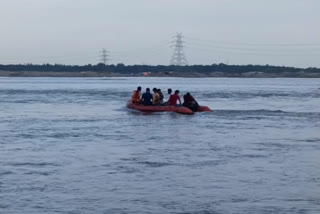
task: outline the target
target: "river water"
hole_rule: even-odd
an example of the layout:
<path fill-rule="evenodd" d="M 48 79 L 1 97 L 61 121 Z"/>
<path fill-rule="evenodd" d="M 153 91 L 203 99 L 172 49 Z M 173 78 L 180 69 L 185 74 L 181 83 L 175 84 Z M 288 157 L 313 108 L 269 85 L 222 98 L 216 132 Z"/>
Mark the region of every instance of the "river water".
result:
<path fill-rule="evenodd" d="M 204 213 L 320 213 L 320 84 L 319 79 L 286 79 L 188 78 L 150 78 L 0 78 L 0 213 L 159 213 Z M 182 94 L 188 91 L 203 105 L 211 107 L 214 112 L 183 115 L 168 112 L 147 114 L 127 109 L 125 105 L 132 92 L 139 85 L 152 88 L 157 87 L 165 91 L 168 87 L 180 90 Z"/>

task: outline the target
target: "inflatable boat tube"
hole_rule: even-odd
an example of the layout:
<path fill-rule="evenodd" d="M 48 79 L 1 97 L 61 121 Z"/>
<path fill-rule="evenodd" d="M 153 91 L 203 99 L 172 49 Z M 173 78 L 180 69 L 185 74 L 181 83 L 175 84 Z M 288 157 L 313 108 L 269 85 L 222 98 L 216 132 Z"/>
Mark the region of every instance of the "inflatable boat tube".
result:
<path fill-rule="evenodd" d="M 166 112 L 164 111 L 171 112 L 176 112 L 182 114 L 193 114 L 194 112 L 188 108 L 181 106 L 147 106 L 140 104 L 136 104 L 129 101 L 127 104 L 127 107 L 131 109 L 135 109 L 144 112 Z M 199 106 L 199 107 L 198 111 L 201 112 L 208 111 L 212 111 L 209 107 L 205 106 Z"/>

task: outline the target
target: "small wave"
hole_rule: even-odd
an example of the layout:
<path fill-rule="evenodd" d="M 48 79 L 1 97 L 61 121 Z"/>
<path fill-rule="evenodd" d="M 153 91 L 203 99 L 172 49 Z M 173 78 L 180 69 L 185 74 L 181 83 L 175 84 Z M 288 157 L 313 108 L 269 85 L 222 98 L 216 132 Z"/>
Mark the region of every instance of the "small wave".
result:
<path fill-rule="evenodd" d="M 52 172 L 47 172 L 33 171 L 28 171 L 23 173 L 26 175 L 37 175 L 48 176 L 54 173 Z"/>
<path fill-rule="evenodd" d="M 101 77 L 100 79 L 104 81 L 106 80 L 113 81 L 125 81 L 128 79 L 114 78 Z"/>
<path fill-rule="evenodd" d="M 0 171 L 0 176 L 5 175 L 9 175 L 14 173 L 11 171 L 2 171 L 1 173 Z"/>
<path fill-rule="evenodd" d="M 218 113 L 233 114 L 241 114 L 256 113 L 256 114 L 259 113 L 285 113 L 285 111 L 279 110 L 271 110 L 261 109 L 258 109 L 254 110 L 213 110 L 214 113 Z"/>
<path fill-rule="evenodd" d="M 248 158 L 265 158 L 271 156 L 269 155 L 260 155 L 256 154 L 258 155 L 250 154 L 246 154 L 248 155 L 241 155 L 241 157 Z"/>
<path fill-rule="evenodd" d="M 49 137 L 54 138 L 59 138 L 57 139 L 64 138 L 75 137 L 75 138 L 83 136 L 83 134 L 81 135 L 82 134 L 70 133 L 57 133 L 53 134 L 47 136 Z"/>
<path fill-rule="evenodd" d="M 238 203 L 241 202 L 239 203 L 250 201 L 248 199 L 244 198 L 232 198 L 231 201 L 233 203 Z"/>
<path fill-rule="evenodd" d="M 108 121 L 111 119 L 104 118 L 100 118 L 84 119 L 68 119 L 62 118 L 64 119 L 53 119 L 49 121 L 54 122 L 69 122 L 73 123 L 75 122 L 86 123 L 89 122 L 87 123 L 95 122 Z"/>
<path fill-rule="evenodd" d="M 139 170 L 133 167 L 123 166 L 119 166 L 113 171 L 109 172 L 109 174 L 116 174 L 120 172 L 120 173 L 124 173 L 129 174 L 137 173 Z"/>
<path fill-rule="evenodd" d="M 319 138 L 315 138 L 313 139 L 308 139 L 304 140 L 305 142 L 312 143 L 319 143 L 320 141 L 320 139 Z"/>
<path fill-rule="evenodd" d="M 271 93 L 271 92 L 264 91 L 250 92 L 245 91 L 247 92 L 229 91 L 231 92 L 218 92 L 212 93 L 214 92 L 199 94 L 200 97 L 219 99 L 236 99 L 240 98 L 241 99 L 262 98 L 283 97 L 306 98 L 305 97 L 315 98 L 319 98 L 320 94 L 316 91 L 305 93 L 307 92 L 288 92 L 276 91 Z"/>
<path fill-rule="evenodd" d="M 261 147 L 264 151 L 269 150 L 273 152 L 278 151 L 287 151 L 293 149 L 297 149 L 297 145 L 293 145 L 282 143 L 269 142 L 267 143 L 254 143 L 257 145 Z M 270 155 L 271 157 L 271 154 Z"/>
<path fill-rule="evenodd" d="M 112 89 L 99 90 L 93 89 L 57 89 L 29 90 L 11 89 L 1 90 L 0 88 L 0 95 L 4 95 L 0 101 L 2 103 L 28 104 L 29 103 L 40 103 L 44 104 L 55 103 L 89 103 L 95 100 L 103 101 L 106 100 L 120 100 L 131 97 L 131 91 L 120 91 Z"/>
<path fill-rule="evenodd" d="M 146 165 L 150 167 L 156 167 L 154 168 L 158 167 L 161 167 L 173 165 L 171 163 L 165 162 L 155 162 L 147 161 L 143 161 L 141 162 L 137 162 L 135 163 Z"/>
<path fill-rule="evenodd" d="M 255 154 L 257 155 L 253 154 L 239 154 L 235 155 L 231 155 L 228 157 L 235 158 L 242 158 L 240 159 L 245 158 L 253 159 L 262 158 L 267 158 L 271 156 L 269 155 L 263 155 Z"/>
<path fill-rule="evenodd" d="M 11 162 L 13 163 L 9 163 L 6 165 L 15 166 L 33 166 L 38 167 L 53 166 L 60 166 L 60 164 L 47 162 L 41 162 L 37 163 L 33 162 Z"/>
<path fill-rule="evenodd" d="M 0 88 L 0 94 L 13 95 L 25 95 L 23 96 L 30 95 L 37 95 L 54 96 L 64 96 L 69 97 L 66 95 L 77 95 L 77 97 L 89 96 L 90 97 L 99 95 L 106 96 L 111 97 L 109 96 L 114 96 L 119 98 L 122 97 L 130 97 L 132 92 L 130 91 L 120 91 L 112 89 L 99 90 L 95 89 L 76 89 L 78 90 L 72 89 L 50 89 L 32 90 L 12 89 L 7 89 L 1 90 Z"/>
<path fill-rule="evenodd" d="M 218 214 L 222 213 L 220 211 L 216 211 L 209 209 L 208 210 L 204 210 L 190 211 L 177 212 L 177 214 Z"/>
<path fill-rule="evenodd" d="M 188 164 L 184 164 L 184 166 L 189 166 L 193 168 L 194 167 L 212 166 L 215 166 L 225 163 L 225 161 L 219 160 L 209 160 L 205 161 L 201 161 L 193 163 Z"/>
<path fill-rule="evenodd" d="M 116 111 L 123 112 L 128 112 L 129 110 L 125 105 L 118 108 L 112 110 Z M 130 108 L 130 110 L 131 110 L 131 109 Z"/>
<path fill-rule="evenodd" d="M 125 161 L 137 161 L 140 159 L 136 157 L 132 157 L 134 158 L 120 158 L 120 160 Z"/>
<path fill-rule="evenodd" d="M 309 200 L 308 199 L 296 198 L 288 198 L 290 199 L 285 199 L 285 201 L 296 202 L 306 202 L 304 201 L 308 202 Z"/>
<path fill-rule="evenodd" d="M 273 110 L 261 109 L 257 109 L 255 110 L 213 110 L 212 114 L 220 116 L 244 116 L 282 116 L 301 117 L 308 117 L 315 118 L 313 117 L 320 118 L 320 112 L 292 112 L 280 110 Z"/>
<path fill-rule="evenodd" d="M 27 139 L 31 139 L 35 137 L 35 135 L 29 134 L 25 134 L 24 133 L 16 135 L 20 138 Z"/>

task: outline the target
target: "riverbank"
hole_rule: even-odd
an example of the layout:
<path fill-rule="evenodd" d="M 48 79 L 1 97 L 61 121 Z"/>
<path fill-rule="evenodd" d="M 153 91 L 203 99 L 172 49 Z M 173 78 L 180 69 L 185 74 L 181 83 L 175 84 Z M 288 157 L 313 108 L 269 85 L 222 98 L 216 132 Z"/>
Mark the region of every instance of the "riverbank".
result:
<path fill-rule="evenodd" d="M 160 72 L 138 73 L 98 72 L 91 71 L 83 72 L 85 71 L 77 72 L 67 72 L 39 71 L 19 71 L 15 72 L 11 71 L 0 71 L 0 77 L 138 77 L 142 76 L 159 77 L 191 77 L 195 78 L 212 77 L 225 77 L 248 78 L 320 78 L 320 72 L 313 72 L 315 73 L 301 71 L 299 72 L 282 72 L 278 73 L 253 71 L 247 72 Z"/>

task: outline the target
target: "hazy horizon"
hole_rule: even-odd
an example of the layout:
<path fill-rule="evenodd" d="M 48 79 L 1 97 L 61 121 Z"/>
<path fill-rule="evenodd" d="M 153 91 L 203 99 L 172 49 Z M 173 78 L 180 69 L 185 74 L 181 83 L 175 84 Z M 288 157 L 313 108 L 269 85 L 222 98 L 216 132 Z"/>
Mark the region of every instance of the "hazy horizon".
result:
<path fill-rule="evenodd" d="M 1 26 L 0 55 L 0 64 L 22 64 L 26 63 L 43 64 L 41 63 L 80 65 L 101 63 L 101 49 L 106 48 L 109 52 L 110 65 L 121 63 L 128 65 L 136 64 L 159 65 L 168 65 L 173 53 L 173 46 L 174 37 L 177 32 L 182 33 L 185 44 L 184 52 L 190 65 L 197 64 L 216 64 L 220 63 L 244 65 L 250 64 L 259 65 L 271 65 L 301 67 L 320 67 L 320 31 L 318 24 L 320 17 L 320 1 L 314 0 L 303 1 L 295 0 L 272 1 L 265 2 L 250 0 L 239 1 L 229 0 L 174 1 L 134 0 L 108 1 L 98 0 L 90 1 L 80 0 L 76 1 L 66 0 L 13 0 L 9 1 L 0 0 L 0 22 Z"/>

